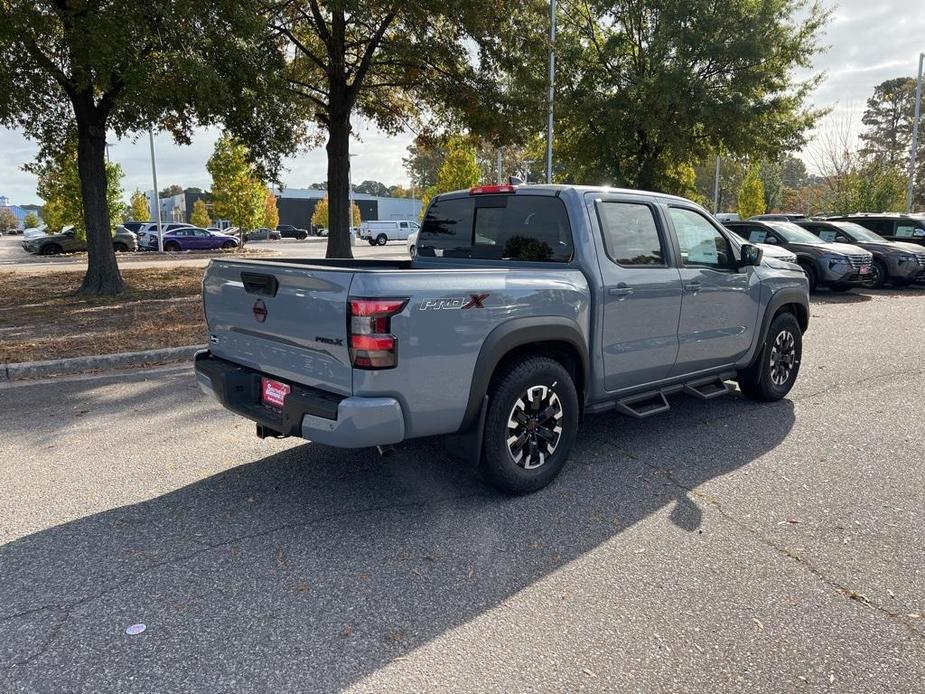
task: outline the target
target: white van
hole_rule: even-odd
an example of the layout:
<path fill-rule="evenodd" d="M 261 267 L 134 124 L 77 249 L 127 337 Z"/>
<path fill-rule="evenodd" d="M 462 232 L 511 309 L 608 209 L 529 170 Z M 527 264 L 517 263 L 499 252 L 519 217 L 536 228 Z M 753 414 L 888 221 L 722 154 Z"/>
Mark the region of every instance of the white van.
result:
<path fill-rule="evenodd" d="M 391 240 L 406 240 L 410 234 L 419 230 L 420 226 L 417 221 L 407 221 L 383 220 L 381 221 L 367 221 L 362 223 L 359 228 L 359 238 L 367 240 L 370 245 L 384 245 Z"/>

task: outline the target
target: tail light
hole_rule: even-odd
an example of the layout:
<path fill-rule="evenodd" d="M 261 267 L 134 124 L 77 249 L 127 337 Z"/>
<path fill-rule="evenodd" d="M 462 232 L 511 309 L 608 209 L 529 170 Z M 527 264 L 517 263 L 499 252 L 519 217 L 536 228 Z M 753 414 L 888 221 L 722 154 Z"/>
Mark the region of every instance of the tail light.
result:
<path fill-rule="evenodd" d="M 349 350 L 351 362 L 354 368 L 371 370 L 392 368 L 397 364 L 396 338 L 390 334 L 391 330 L 390 319 L 404 308 L 409 299 L 349 299 Z"/>
<path fill-rule="evenodd" d="M 483 185 L 470 188 L 469 193 L 471 195 L 494 194 L 501 194 L 516 193 L 516 186 L 508 184 L 500 184 L 498 185 Z"/>

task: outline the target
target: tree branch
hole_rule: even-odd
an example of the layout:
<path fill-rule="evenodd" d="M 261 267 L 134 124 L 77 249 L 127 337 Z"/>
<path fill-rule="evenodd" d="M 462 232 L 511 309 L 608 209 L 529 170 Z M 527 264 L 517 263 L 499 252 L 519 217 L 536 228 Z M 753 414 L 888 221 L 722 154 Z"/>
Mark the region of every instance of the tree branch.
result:
<path fill-rule="evenodd" d="M 397 12 L 394 6 L 386 15 L 380 24 L 376 31 L 367 44 L 360 63 L 356 71 L 353 81 L 348 89 L 351 98 L 355 97 L 356 93 L 361 86 L 370 67 L 375 53 L 379 46 L 385 33 L 395 18 Z"/>

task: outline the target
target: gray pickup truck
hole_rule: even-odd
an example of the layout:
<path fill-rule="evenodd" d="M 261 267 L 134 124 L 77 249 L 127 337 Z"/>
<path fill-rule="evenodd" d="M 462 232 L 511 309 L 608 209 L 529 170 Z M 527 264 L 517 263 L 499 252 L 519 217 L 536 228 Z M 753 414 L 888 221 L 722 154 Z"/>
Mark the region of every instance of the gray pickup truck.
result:
<path fill-rule="evenodd" d="M 201 388 L 232 411 L 256 422 L 259 437 L 298 436 L 335 447 L 389 447 L 411 438 L 448 434 L 448 450 L 475 463 L 488 482 L 511 494 L 541 489 L 559 473 L 569 456 L 582 415 L 612 410 L 634 417 L 647 417 L 670 409 L 666 396 L 681 392 L 704 400 L 728 393 L 727 380 L 736 380 L 745 396 L 768 401 L 785 397 L 797 377 L 809 317 L 807 279 L 798 265 L 771 258 L 727 230 L 695 203 L 668 195 L 598 187 L 500 185 L 440 195 L 431 202 L 421 228 L 414 261 L 212 259 L 204 278 L 204 305 L 211 346 L 196 356 L 196 375 Z"/>

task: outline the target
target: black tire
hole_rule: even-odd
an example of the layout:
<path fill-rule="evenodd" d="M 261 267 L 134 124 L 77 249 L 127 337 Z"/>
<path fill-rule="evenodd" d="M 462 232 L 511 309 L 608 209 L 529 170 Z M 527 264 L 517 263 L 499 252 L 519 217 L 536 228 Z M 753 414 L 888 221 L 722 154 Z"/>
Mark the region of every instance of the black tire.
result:
<path fill-rule="evenodd" d="M 169 252 L 176 252 L 181 250 L 181 247 L 179 243 L 175 241 L 169 241 L 164 244 L 164 251 Z"/>
<path fill-rule="evenodd" d="M 871 277 L 869 281 L 865 283 L 866 287 L 877 289 L 882 288 L 888 280 L 888 276 L 887 269 L 883 262 L 878 260 L 874 260 L 871 267 Z"/>
<path fill-rule="evenodd" d="M 807 277 L 809 284 L 809 292 L 816 292 L 818 282 L 816 270 L 812 265 L 806 262 L 801 262 L 800 265 Z"/>
<path fill-rule="evenodd" d="M 58 255 L 63 252 L 63 248 L 58 244 L 54 243 L 50 243 L 45 245 L 41 247 L 40 254 L 43 255 Z"/>
<path fill-rule="evenodd" d="M 416 249 L 416 247 L 413 243 L 409 248 L 409 254 L 411 259 L 415 259 L 417 254 Z"/>
<path fill-rule="evenodd" d="M 377 245 L 376 239 L 370 238 L 369 237 L 368 242 L 370 246 L 374 246 Z"/>
<path fill-rule="evenodd" d="M 490 388 L 482 457 L 479 469 L 486 481 L 500 491 L 510 494 L 523 494 L 536 491 L 546 486 L 558 475 L 568 459 L 578 427 L 579 407 L 577 392 L 571 375 L 559 362 L 547 357 L 536 356 L 511 365 L 495 377 Z M 519 457 L 515 457 L 516 444 L 508 445 L 513 436 L 523 437 Z M 533 402 L 528 398 L 528 391 L 533 393 Z M 534 402 L 539 409 L 534 415 Z M 546 436 L 558 437 L 551 441 Z"/>
<path fill-rule="evenodd" d="M 305 240 L 308 236 L 307 232 L 302 231 L 304 232 L 299 232 L 297 235 L 297 239 L 300 240 Z"/>
<path fill-rule="evenodd" d="M 128 252 L 128 247 L 124 243 L 118 242 L 113 244 L 114 252 Z"/>
<path fill-rule="evenodd" d="M 773 319 L 760 351 L 751 365 L 738 373 L 738 382 L 741 392 L 750 399 L 769 402 L 779 400 L 787 395 L 795 382 L 799 372 L 802 355 L 802 334 L 798 321 L 792 313 L 782 311 Z M 779 358 L 782 353 L 785 357 L 789 351 L 789 360 Z"/>
<path fill-rule="evenodd" d="M 380 246 L 383 246 L 387 244 L 388 240 L 387 236 L 384 234 L 379 234 L 376 238 L 376 244 Z"/>
<path fill-rule="evenodd" d="M 221 248 L 227 250 L 233 249 L 237 248 L 237 243 L 233 241 L 229 240 L 224 242 L 223 243 L 221 247 Z"/>

